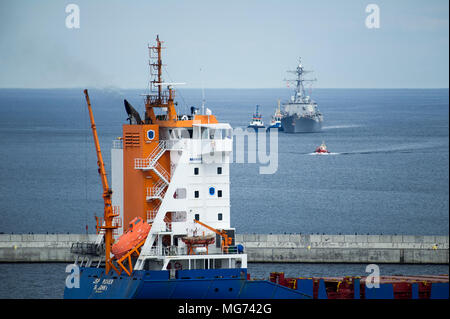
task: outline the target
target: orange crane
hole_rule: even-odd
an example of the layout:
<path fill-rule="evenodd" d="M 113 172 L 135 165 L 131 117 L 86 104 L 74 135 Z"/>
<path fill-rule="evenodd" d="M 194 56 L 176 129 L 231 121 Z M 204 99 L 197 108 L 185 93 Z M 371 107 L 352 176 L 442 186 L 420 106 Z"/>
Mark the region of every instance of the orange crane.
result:
<path fill-rule="evenodd" d="M 231 246 L 232 242 L 232 237 L 228 236 L 226 232 L 223 230 L 218 230 L 201 222 L 198 220 L 194 219 L 194 222 L 199 224 L 212 231 L 219 235 L 223 238 L 222 241 L 222 246 L 225 252 L 226 251 L 227 251 L 229 246 Z"/>
<path fill-rule="evenodd" d="M 113 219 L 119 215 L 113 212 L 111 201 L 112 190 L 109 187 L 101 151 L 95 123 L 87 88 L 84 92 L 88 108 L 93 135 L 97 156 L 98 171 L 102 181 L 104 205 L 104 214 L 103 221 L 97 218 L 97 229 L 101 229 L 104 230 L 105 250 L 105 272 L 109 273 L 111 267 L 115 268 L 112 263 L 111 254 L 111 248 L 113 241 L 113 231 L 120 226 L 113 225 Z"/>

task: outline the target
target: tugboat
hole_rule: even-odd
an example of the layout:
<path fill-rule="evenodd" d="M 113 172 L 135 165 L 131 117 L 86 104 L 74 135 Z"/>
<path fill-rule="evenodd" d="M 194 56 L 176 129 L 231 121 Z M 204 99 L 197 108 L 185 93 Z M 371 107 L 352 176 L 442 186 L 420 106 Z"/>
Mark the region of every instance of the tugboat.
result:
<path fill-rule="evenodd" d="M 104 213 L 102 218 L 97 218 L 97 240 L 93 243 L 74 243 L 71 250 L 75 257 L 73 278 L 78 284 L 70 285 L 67 276 L 64 298 L 73 299 L 93 298 L 168 299 L 275 299 L 348 298 L 413 298 L 448 297 L 448 276 L 411 277 L 391 276 L 380 279 L 380 288 L 367 288 L 364 277 L 288 278 L 281 272 L 271 272 L 269 279 L 251 279 L 247 269 L 247 256 L 241 244 L 235 243 L 235 229 L 230 226 L 230 155 L 233 149 L 232 128 L 228 123 L 220 123 L 210 110 L 200 115 L 192 108 L 190 114 L 178 114 L 175 106 L 173 84 L 162 81 L 161 41 L 156 37 L 157 45 L 150 47 L 150 68 L 157 71 L 150 82 L 150 92 L 145 95 L 145 113 L 143 117 L 125 100 L 125 108 L 129 116 L 129 124 L 122 124 L 123 136 L 113 141 L 111 153 L 111 167 L 112 187 L 109 186 L 87 89 L 85 93 L 97 156 L 97 163 L 103 187 Z M 206 160 L 214 153 L 214 160 Z M 127 231 L 122 225 L 130 225 Z"/>
<path fill-rule="evenodd" d="M 318 154 L 328 154 L 330 153 L 327 149 L 327 147 L 325 143 L 326 142 L 322 142 L 322 144 L 318 147 L 316 148 L 315 153 Z"/>
<path fill-rule="evenodd" d="M 252 120 L 248 126 L 248 128 L 252 128 L 256 130 L 260 128 L 265 128 L 264 124 L 262 120 L 262 116 L 259 112 L 259 105 L 256 105 L 256 110 L 254 114 L 253 115 Z"/>
<path fill-rule="evenodd" d="M 278 129 L 279 131 L 283 131 L 282 122 L 281 123 L 282 117 L 282 116 L 280 108 L 280 100 L 278 100 L 278 106 L 273 116 L 269 126 L 267 129 L 268 130 L 273 129 L 271 128 Z"/>

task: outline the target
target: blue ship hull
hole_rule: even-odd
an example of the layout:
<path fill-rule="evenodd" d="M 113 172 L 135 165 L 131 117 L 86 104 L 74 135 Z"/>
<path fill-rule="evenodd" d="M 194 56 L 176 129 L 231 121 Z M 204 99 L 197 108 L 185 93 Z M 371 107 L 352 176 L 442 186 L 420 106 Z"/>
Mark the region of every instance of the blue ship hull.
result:
<path fill-rule="evenodd" d="M 270 129 L 278 129 L 279 131 L 283 131 L 283 127 L 282 127 L 281 123 L 277 123 L 273 125 L 271 125 L 267 128 L 268 132 Z"/>
<path fill-rule="evenodd" d="M 106 276 L 103 268 L 80 268 L 80 283 L 79 288 L 65 288 L 64 299 L 310 299 L 314 298 L 321 299 L 328 299 L 325 282 L 322 278 L 319 282 L 318 291 L 313 292 L 313 279 L 299 279 L 297 289 L 292 289 L 270 281 L 262 280 L 247 280 L 247 269 L 220 269 L 198 270 L 177 270 L 172 278 L 169 271 L 134 271 L 132 276 L 125 275 L 119 276 L 112 272 Z M 371 288 L 365 287 L 365 299 L 394 299 L 394 286 L 390 283 L 386 283 L 377 288 Z M 449 299 L 449 283 L 431 283 L 430 299 Z M 359 299 L 361 295 L 358 277 L 355 277 L 355 290 L 350 298 Z M 419 286 L 416 282 L 412 287 L 411 299 L 419 299 Z"/>
<path fill-rule="evenodd" d="M 260 129 L 265 129 L 265 126 L 261 126 L 249 125 L 250 126 L 246 126 L 248 127 L 246 128 L 253 129 L 256 131 L 258 131 Z"/>
<path fill-rule="evenodd" d="M 298 290 L 294 290 L 269 281 L 261 280 L 247 280 L 247 269 L 220 269 L 198 270 L 177 270 L 175 276 L 171 280 L 169 271 L 134 271 L 131 277 L 126 275 L 119 276 L 112 272 L 106 276 L 103 268 L 80 268 L 80 288 L 65 288 L 64 299 L 112 299 L 116 298 L 125 299 L 309 299 L 313 297 Z"/>

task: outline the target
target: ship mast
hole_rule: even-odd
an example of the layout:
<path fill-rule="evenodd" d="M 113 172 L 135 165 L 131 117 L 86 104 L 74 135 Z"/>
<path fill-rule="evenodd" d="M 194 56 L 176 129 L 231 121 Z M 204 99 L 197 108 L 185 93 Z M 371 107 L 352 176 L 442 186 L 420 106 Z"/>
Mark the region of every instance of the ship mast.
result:
<path fill-rule="evenodd" d="M 114 213 L 112 208 L 111 199 L 112 191 L 109 187 L 105 169 L 95 123 L 88 92 L 85 88 L 84 92 L 89 112 L 90 119 L 96 151 L 97 157 L 98 171 L 100 175 L 102 183 L 103 190 L 104 208 L 104 213 L 103 222 L 99 222 L 97 218 L 97 228 L 104 230 L 105 248 L 105 272 L 109 273 L 112 265 L 111 256 L 111 248 L 113 240 L 113 230 L 118 228 L 118 226 L 113 224 L 113 218 L 119 215 Z"/>
<path fill-rule="evenodd" d="M 304 87 L 303 82 L 312 82 L 317 80 L 315 79 L 304 79 L 303 76 L 305 74 L 310 73 L 313 71 L 306 70 L 305 71 L 301 62 L 301 58 L 299 58 L 299 63 L 296 69 L 297 70 L 291 70 L 287 71 L 287 72 L 296 74 L 297 78 L 295 79 L 288 79 L 285 81 L 290 82 L 295 82 L 296 86 L 296 90 L 294 100 L 295 103 L 302 103 L 306 97 L 306 95 Z"/>
<path fill-rule="evenodd" d="M 177 116 L 174 104 L 174 91 L 171 86 L 179 83 L 163 83 L 162 76 L 162 56 L 161 52 L 163 48 L 162 43 L 159 39 L 159 35 L 156 36 L 156 46 L 149 46 L 150 70 L 151 76 L 152 78 L 150 82 L 150 94 L 146 95 L 146 103 L 145 124 L 154 124 L 159 120 L 154 112 L 154 108 L 167 108 L 167 117 L 163 120 L 175 121 L 177 120 Z M 163 86 L 167 85 L 169 91 L 163 91 Z"/>

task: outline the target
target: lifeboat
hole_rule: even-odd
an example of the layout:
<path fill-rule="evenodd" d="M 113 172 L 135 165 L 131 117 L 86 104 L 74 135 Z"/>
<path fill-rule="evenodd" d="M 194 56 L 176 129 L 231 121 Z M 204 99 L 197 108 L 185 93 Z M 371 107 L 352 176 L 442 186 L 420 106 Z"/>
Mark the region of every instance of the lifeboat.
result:
<path fill-rule="evenodd" d="M 144 222 L 141 217 L 135 217 L 130 223 L 128 229 L 124 234 L 120 236 L 116 243 L 112 247 L 112 252 L 117 260 L 125 255 L 129 251 L 135 247 L 140 243 L 147 237 L 151 227 L 148 223 Z"/>
<path fill-rule="evenodd" d="M 318 154 L 326 154 L 330 153 L 327 149 L 327 148 L 324 142 L 322 142 L 322 144 L 320 146 L 316 148 L 315 153 Z"/>
<path fill-rule="evenodd" d="M 208 254 L 208 245 L 214 244 L 215 240 L 215 235 L 211 234 L 210 235 L 202 236 L 187 236 L 180 239 L 186 244 L 186 245 L 188 249 L 188 255 L 194 254 L 197 253 L 204 254 Z"/>

